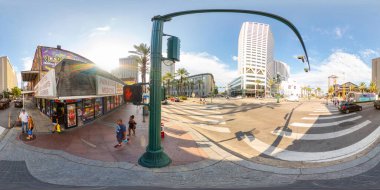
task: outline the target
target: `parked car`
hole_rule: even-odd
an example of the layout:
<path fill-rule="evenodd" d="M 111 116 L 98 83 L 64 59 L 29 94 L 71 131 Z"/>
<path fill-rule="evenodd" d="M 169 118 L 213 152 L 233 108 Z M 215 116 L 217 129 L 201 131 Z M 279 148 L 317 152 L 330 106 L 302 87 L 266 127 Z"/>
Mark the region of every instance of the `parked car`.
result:
<path fill-rule="evenodd" d="M 374 102 L 374 106 L 376 109 L 380 109 L 380 100 L 375 100 Z"/>
<path fill-rule="evenodd" d="M 286 101 L 294 102 L 298 102 L 299 101 L 299 97 L 294 95 L 292 95 L 288 97 L 287 96 Z"/>
<path fill-rule="evenodd" d="M 21 99 L 18 99 L 14 100 L 14 105 L 15 107 L 22 108 L 23 106 L 23 100 Z"/>
<path fill-rule="evenodd" d="M 355 111 L 360 111 L 362 110 L 362 106 L 355 104 L 351 102 L 342 102 L 338 107 L 339 111 L 341 111 L 343 113 L 349 113 Z"/>
<path fill-rule="evenodd" d="M 0 109 L 4 109 L 8 108 L 10 103 L 9 104 L 9 99 L 4 98 L 0 100 Z"/>

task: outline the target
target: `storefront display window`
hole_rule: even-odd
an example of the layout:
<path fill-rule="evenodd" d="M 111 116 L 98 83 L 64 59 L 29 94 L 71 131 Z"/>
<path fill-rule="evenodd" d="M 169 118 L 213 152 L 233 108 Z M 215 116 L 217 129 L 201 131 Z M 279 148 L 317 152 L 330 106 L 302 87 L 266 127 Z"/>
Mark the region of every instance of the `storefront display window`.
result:
<path fill-rule="evenodd" d="M 77 125 L 76 114 L 76 107 L 75 103 L 73 104 L 67 104 L 67 127 L 75 127 Z"/>
<path fill-rule="evenodd" d="M 111 107 L 111 110 L 115 108 L 114 101 L 114 97 L 113 96 L 108 98 L 110 98 Z"/>
<path fill-rule="evenodd" d="M 120 105 L 119 100 L 119 96 L 115 96 L 115 107 L 118 107 Z"/>
<path fill-rule="evenodd" d="M 82 103 L 81 101 L 77 103 L 77 120 L 78 126 L 82 126 L 83 125 L 83 121 L 82 114 L 83 113 L 82 110 Z"/>
<path fill-rule="evenodd" d="M 94 105 L 92 99 L 84 99 L 83 102 L 83 109 L 82 118 L 84 122 L 91 120 L 95 119 L 94 118 Z"/>
<path fill-rule="evenodd" d="M 102 98 L 96 98 L 95 101 L 95 117 L 99 117 L 99 116 L 103 115 L 103 103 Z"/>

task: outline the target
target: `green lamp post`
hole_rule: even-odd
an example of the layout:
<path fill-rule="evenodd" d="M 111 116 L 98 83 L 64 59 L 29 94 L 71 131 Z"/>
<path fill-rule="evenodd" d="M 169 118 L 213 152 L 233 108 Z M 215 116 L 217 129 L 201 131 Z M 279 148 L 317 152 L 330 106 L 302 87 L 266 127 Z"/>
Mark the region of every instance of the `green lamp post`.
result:
<path fill-rule="evenodd" d="M 191 14 L 224 12 L 235 13 L 253 14 L 273 18 L 287 25 L 297 36 L 303 48 L 309 68 L 310 66 L 306 49 L 302 37 L 294 25 L 289 21 L 284 18 L 274 14 L 259 11 L 249 10 L 225 9 L 206 9 L 202 10 L 193 10 L 177 12 L 161 16 L 156 16 L 152 18 L 153 24 L 151 39 L 151 55 L 150 88 L 150 97 L 149 108 L 150 112 L 149 119 L 149 141 L 144 154 L 139 158 L 139 164 L 145 167 L 154 168 L 164 167 L 170 164 L 171 160 L 165 153 L 161 144 L 161 139 L 160 135 L 161 129 L 161 70 L 161 63 L 164 59 L 162 57 L 162 48 L 163 28 L 164 22 L 169 21 L 175 17 Z M 177 51 L 172 52 L 175 60 L 175 56 L 179 56 L 179 50 L 179 46 L 175 47 Z M 168 45 L 173 42 L 173 41 L 168 40 Z M 174 44 L 177 39 L 174 38 Z"/>

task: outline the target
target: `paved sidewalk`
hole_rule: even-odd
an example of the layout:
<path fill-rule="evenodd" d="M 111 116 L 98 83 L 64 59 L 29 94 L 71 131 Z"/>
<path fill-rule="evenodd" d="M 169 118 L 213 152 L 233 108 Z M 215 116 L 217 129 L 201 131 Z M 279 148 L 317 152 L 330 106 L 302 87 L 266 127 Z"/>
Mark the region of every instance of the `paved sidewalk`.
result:
<path fill-rule="evenodd" d="M 24 142 L 29 145 L 45 149 L 64 151 L 73 155 L 89 159 L 110 162 L 128 162 L 133 164 L 137 164 L 139 158 L 145 151 L 148 141 L 148 132 L 149 116 L 146 117 L 146 122 L 144 123 L 141 115 L 142 113 L 141 108 L 130 104 L 126 104 L 121 106 L 112 112 L 91 123 L 79 128 L 67 130 L 60 134 L 37 134 L 36 140 Z M 165 137 L 161 140 L 166 153 L 172 158 L 172 165 L 181 165 L 200 161 L 206 158 L 206 154 L 195 143 L 188 130 L 180 126 L 169 121 L 165 122 Z M 137 123 L 136 136 L 130 136 L 130 141 L 121 148 L 116 148 L 112 147 L 116 144 L 115 132 L 116 124 L 116 120 L 120 118 L 125 123 L 127 123 L 130 115 L 134 115 Z"/>

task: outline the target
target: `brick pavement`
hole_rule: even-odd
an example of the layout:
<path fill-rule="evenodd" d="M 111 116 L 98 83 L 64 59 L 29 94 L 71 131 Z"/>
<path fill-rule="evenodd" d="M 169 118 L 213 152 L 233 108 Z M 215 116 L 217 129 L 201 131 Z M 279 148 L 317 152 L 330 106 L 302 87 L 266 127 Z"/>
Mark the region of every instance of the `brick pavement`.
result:
<path fill-rule="evenodd" d="M 145 151 L 148 141 L 148 128 L 149 118 L 146 116 L 146 123 L 142 122 L 141 111 L 141 107 L 137 108 L 133 105 L 122 105 L 120 108 L 92 123 L 76 129 L 67 130 L 60 134 L 38 134 L 36 140 L 25 142 L 26 144 L 46 149 L 59 150 L 81 157 L 89 159 L 110 162 L 128 162 L 137 164 L 139 158 Z M 203 160 L 208 157 L 196 144 L 186 128 L 166 120 L 165 125 L 165 138 L 162 139 L 162 144 L 166 153 L 172 158 L 172 165 L 182 165 Z M 126 123 L 128 120 L 129 116 L 134 114 L 137 122 L 136 136 L 131 136 L 129 142 L 120 148 L 112 147 L 116 144 L 115 133 L 115 121 L 120 118 Z"/>

